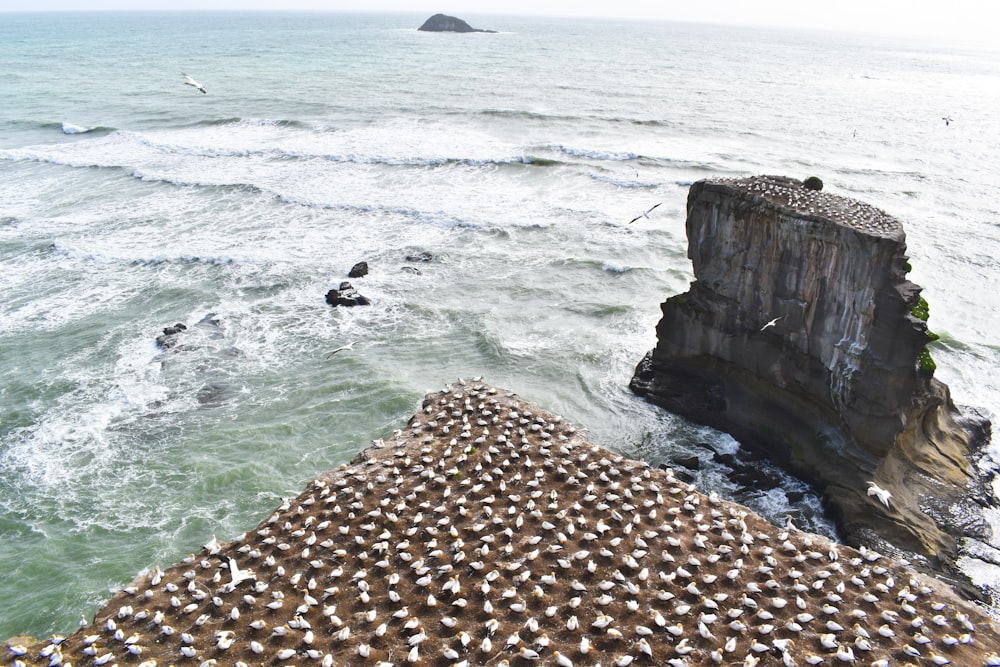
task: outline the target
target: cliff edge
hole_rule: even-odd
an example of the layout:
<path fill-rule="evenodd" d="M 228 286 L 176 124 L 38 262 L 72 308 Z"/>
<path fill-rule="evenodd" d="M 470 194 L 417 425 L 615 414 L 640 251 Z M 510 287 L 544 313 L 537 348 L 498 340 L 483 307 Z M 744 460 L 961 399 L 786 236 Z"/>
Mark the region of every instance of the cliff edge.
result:
<path fill-rule="evenodd" d="M 997 503 L 976 467 L 976 453 L 989 439 L 990 423 L 979 416 L 963 416 L 951 401 L 947 386 L 933 378 L 934 366 L 926 347 L 935 337 L 927 330 L 927 303 L 920 298 L 920 287 L 908 281 L 905 235 L 900 221 L 867 204 L 808 188 L 795 179 L 764 176 L 732 180 L 707 180 L 694 183 L 688 195 L 686 228 L 695 278 L 687 293 L 668 298 L 663 304 L 657 346 L 638 364 L 631 389 L 679 415 L 730 433 L 746 445 L 760 450 L 819 488 L 850 544 L 897 550 L 934 570 L 953 571 L 963 537 L 987 540 L 990 532 L 981 508 Z M 875 492 L 891 493 L 883 502 Z"/>
<path fill-rule="evenodd" d="M 0 665 L 180 665 L 420 665 L 482 667 L 502 665 L 752 665 L 860 663 L 983 666 L 1000 666 L 998 625 L 943 584 L 879 553 L 839 545 L 824 537 L 773 525 L 755 513 L 712 494 L 704 495 L 666 470 L 628 459 L 587 440 L 572 424 L 508 392 L 484 384 L 459 382 L 427 395 L 418 413 L 389 439 L 376 441 L 351 461 L 312 480 L 298 496 L 287 499 L 254 529 L 229 542 L 214 540 L 172 567 L 144 571 L 98 610 L 89 626 L 50 640 L 13 639 L 0 649 Z"/>

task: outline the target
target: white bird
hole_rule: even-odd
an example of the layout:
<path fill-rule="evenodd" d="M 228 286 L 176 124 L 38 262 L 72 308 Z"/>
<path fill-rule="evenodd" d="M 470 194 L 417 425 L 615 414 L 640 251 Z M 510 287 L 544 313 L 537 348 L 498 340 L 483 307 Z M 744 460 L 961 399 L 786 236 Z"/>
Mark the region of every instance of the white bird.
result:
<path fill-rule="evenodd" d="M 557 667 L 573 667 L 573 663 L 569 658 L 562 654 L 558 651 L 554 651 L 553 655 L 556 661 Z"/>
<path fill-rule="evenodd" d="M 185 78 L 184 85 L 188 85 L 193 87 L 203 93 L 208 93 L 204 86 L 182 71 L 182 74 Z"/>
<path fill-rule="evenodd" d="M 873 480 L 868 482 L 869 487 L 867 491 L 867 496 L 874 496 L 886 506 L 886 508 L 889 508 L 889 500 L 891 497 L 891 492 L 878 486 Z"/>
<path fill-rule="evenodd" d="M 519 649 L 519 653 L 522 658 L 526 660 L 537 660 L 540 658 L 540 654 L 536 651 L 532 649 L 523 646 Z"/>
<path fill-rule="evenodd" d="M 346 351 L 352 351 L 354 344 L 358 341 L 353 341 L 348 343 L 333 350 L 326 355 L 326 358 L 330 358 L 335 354 L 339 352 Z"/>
<path fill-rule="evenodd" d="M 771 320 L 765 324 L 760 328 L 760 331 L 763 331 L 770 327 L 776 326 L 777 322 L 782 319 L 782 315 Z"/>
<path fill-rule="evenodd" d="M 227 586 L 227 587 L 230 592 L 236 588 L 241 582 L 256 578 L 255 574 L 251 569 L 240 570 L 237 565 L 236 561 L 231 557 L 229 557 L 228 562 L 232 580 Z"/>
<path fill-rule="evenodd" d="M 663 202 L 661 202 L 654 205 L 650 208 L 646 210 L 628 222 L 630 225 L 641 218 L 649 219 L 649 214 Z"/>

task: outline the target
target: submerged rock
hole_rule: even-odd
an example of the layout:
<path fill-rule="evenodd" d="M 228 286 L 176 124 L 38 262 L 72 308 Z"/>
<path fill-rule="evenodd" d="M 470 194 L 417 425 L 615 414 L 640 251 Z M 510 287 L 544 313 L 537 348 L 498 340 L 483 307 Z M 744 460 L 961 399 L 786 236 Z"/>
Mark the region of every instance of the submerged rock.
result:
<path fill-rule="evenodd" d="M 487 33 L 494 33 L 497 31 L 472 28 L 466 21 L 455 17 L 439 13 L 432 16 L 425 21 L 418 29 L 420 31 L 445 32 L 472 33 L 470 32 Z"/>
<path fill-rule="evenodd" d="M 404 261 L 416 263 L 430 263 L 433 259 L 433 254 L 427 251 L 420 251 L 420 252 L 404 256 Z"/>
<path fill-rule="evenodd" d="M 987 530 L 980 508 L 997 503 L 977 471 L 974 457 L 988 438 L 989 424 L 977 416 L 960 414 L 950 399 L 948 388 L 934 378 L 926 345 L 934 338 L 926 326 L 926 303 L 919 299 L 920 288 L 906 279 L 908 268 L 904 233 L 900 221 L 868 205 L 811 188 L 794 179 L 767 176 L 733 180 L 702 180 L 691 187 L 688 199 L 687 234 L 695 278 L 688 292 L 664 301 L 656 346 L 639 364 L 631 384 L 633 390 L 676 413 L 727 432 L 819 487 L 850 543 L 895 547 L 912 555 L 939 558 L 948 570 L 955 565 L 962 536 L 982 537 Z M 871 480 L 892 494 L 887 505 L 867 493 Z"/>

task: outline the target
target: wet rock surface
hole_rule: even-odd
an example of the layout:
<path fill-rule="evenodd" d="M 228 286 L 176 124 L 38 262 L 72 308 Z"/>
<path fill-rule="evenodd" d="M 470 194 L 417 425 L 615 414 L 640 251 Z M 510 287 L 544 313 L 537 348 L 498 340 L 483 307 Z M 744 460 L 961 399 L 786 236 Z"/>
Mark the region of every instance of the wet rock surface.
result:
<path fill-rule="evenodd" d="M 326 303 L 333 307 L 342 306 L 348 307 L 362 305 L 370 305 L 371 301 L 366 297 L 360 294 L 350 283 L 345 281 L 340 283 L 339 287 L 334 289 L 329 290 L 325 297 Z"/>

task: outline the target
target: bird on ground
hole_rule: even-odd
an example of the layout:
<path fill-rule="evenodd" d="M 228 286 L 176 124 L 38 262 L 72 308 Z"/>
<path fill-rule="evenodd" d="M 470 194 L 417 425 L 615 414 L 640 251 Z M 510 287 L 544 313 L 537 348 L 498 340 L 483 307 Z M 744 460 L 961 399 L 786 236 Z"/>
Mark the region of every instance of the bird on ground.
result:
<path fill-rule="evenodd" d="M 663 202 L 661 202 L 654 205 L 631 220 L 630 219 L 629 224 L 633 223 L 641 218 L 649 219 L 649 214 Z"/>
<path fill-rule="evenodd" d="M 238 585 L 244 581 L 257 578 L 256 577 L 255 573 L 249 569 L 240 570 L 238 567 L 236 562 L 231 556 L 228 560 L 229 569 L 231 574 L 232 580 L 226 587 L 230 592 L 235 589 Z"/>
<path fill-rule="evenodd" d="M 357 341 L 352 341 L 329 352 L 326 356 L 328 358 L 332 357 L 333 355 L 343 351 L 352 351 L 354 345 Z"/>
<path fill-rule="evenodd" d="M 889 501 L 891 497 L 891 492 L 878 486 L 873 480 L 868 482 L 869 487 L 867 491 L 867 495 L 876 497 L 889 509 Z"/>
<path fill-rule="evenodd" d="M 760 328 L 760 331 L 763 331 L 770 327 L 776 326 L 777 322 L 782 319 L 782 315 L 771 320 L 765 324 Z"/>
<path fill-rule="evenodd" d="M 185 78 L 184 85 L 188 85 L 193 87 L 203 93 L 207 94 L 207 91 L 204 86 L 182 71 L 182 74 Z"/>

